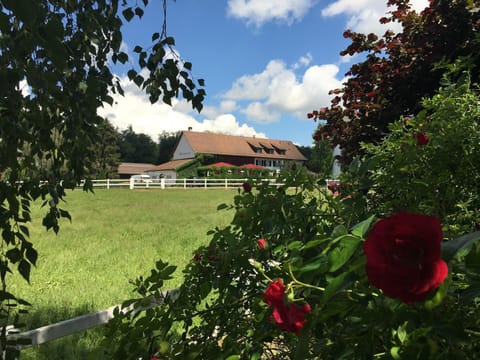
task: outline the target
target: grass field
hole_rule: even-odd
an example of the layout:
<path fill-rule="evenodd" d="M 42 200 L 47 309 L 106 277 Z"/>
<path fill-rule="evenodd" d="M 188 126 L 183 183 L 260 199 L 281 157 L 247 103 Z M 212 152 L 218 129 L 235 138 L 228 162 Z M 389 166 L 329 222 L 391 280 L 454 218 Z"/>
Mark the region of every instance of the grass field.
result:
<path fill-rule="evenodd" d="M 63 208 L 70 212 L 73 221 L 63 220 L 58 236 L 51 231 L 47 232 L 41 225 L 41 218 L 45 209 L 33 208 L 34 222 L 30 229 L 31 239 L 39 253 L 37 267 L 32 270 L 30 286 L 18 277 L 10 278 L 10 291 L 32 303 L 29 315 L 25 319 L 28 329 L 34 328 L 83 314 L 107 308 L 133 296 L 132 286 L 128 281 L 149 272 L 156 260 L 161 259 L 179 267 L 173 279 L 166 288 L 173 288 L 181 283 L 181 271 L 197 247 L 208 242 L 207 231 L 217 226 L 221 227 L 230 223 L 233 213 L 215 210 L 220 203 L 232 203 L 236 190 L 132 190 L 116 189 L 112 190 L 98 190 L 93 194 L 76 190 L 68 194 Z M 83 359 L 97 342 L 102 329 L 93 329 L 81 334 L 54 341 L 36 348 L 22 351 L 21 359 Z"/>

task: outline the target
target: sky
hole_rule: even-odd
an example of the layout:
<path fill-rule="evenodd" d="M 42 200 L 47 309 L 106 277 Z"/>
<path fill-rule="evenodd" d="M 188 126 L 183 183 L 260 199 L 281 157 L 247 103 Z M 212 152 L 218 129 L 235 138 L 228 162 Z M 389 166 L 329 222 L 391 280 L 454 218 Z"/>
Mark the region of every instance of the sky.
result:
<path fill-rule="evenodd" d="M 194 111 L 189 103 L 181 99 L 173 101 L 173 106 L 161 103 L 151 105 L 146 96 L 133 84 L 129 83 L 126 74 L 130 67 L 112 66 L 114 73 L 120 78 L 125 90 L 125 96 L 114 95 L 114 106 L 106 105 L 98 110 L 99 115 L 107 118 L 121 131 L 132 125 L 133 132 L 148 134 L 155 142 L 162 132 L 174 132 L 183 130 L 206 131 L 235 135 L 263 137 L 281 140 L 289 140 L 300 146 L 312 146 L 312 135 L 318 124 L 306 117 L 308 112 L 330 104 L 329 90 L 341 87 L 348 69 L 362 58 L 354 56 L 341 57 L 339 53 L 349 45 L 349 40 L 342 37 L 346 29 L 359 32 L 383 34 L 388 28 L 377 21 L 389 11 L 384 0 L 167 0 L 167 34 L 175 39 L 177 53 L 183 59 L 193 64 L 192 73 L 195 79 L 204 79 L 207 96 L 201 113 Z M 137 45 L 149 47 L 152 33 L 161 32 L 163 21 L 163 0 L 150 0 L 142 20 L 134 19 L 124 27 L 122 49 L 135 58 L 133 48 Z M 420 11 L 428 5 L 428 0 L 410 0 L 414 9 Z M 393 31 L 400 30 L 396 23 Z"/>

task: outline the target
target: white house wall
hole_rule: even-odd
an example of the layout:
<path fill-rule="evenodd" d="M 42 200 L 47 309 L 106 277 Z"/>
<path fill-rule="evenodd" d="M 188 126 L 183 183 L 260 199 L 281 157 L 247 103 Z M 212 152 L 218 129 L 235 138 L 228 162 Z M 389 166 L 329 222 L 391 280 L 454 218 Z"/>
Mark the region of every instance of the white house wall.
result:
<path fill-rule="evenodd" d="M 176 172 L 173 170 L 160 170 L 156 171 L 147 171 L 146 173 L 151 176 L 151 177 L 153 180 L 157 180 L 161 178 L 175 180 L 176 178 Z"/>
<path fill-rule="evenodd" d="M 182 136 L 179 142 L 177 147 L 174 152 L 172 159 L 173 160 L 187 159 L 194 158 L 195 154 L 193 150 L 188 142 L 184 136 Z"/>

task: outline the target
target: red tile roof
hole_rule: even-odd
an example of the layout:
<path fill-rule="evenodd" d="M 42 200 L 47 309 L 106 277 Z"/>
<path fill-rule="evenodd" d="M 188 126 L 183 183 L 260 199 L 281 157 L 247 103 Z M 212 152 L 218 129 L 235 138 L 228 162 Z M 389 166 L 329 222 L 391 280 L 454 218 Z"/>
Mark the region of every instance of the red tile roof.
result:
<path fill-rule="evenodd" d="M 170 170 L 175 170 L 182 165 L 192 161 L 196 159 L 182 159 L 180 160 L 174 160 L 155 166 L 150 167 L 145 171 L 151 171 Z"/>
<path fill-rule="evenodd" d="M 154 166 L 154 164 L 146 163 L 120 163 L 118 166 L 118 171 L 117 169 L 118 174 L 142 174 L 145 170 L 150 168 Z"/>
<path fill-rule="evenodd" d="M 195 153 L 200 154 L 208 154 L 252 157 L 270 159 L 279 159 L 303 161 L 307 160 L 301 153 L 297 147 L 290 141 L 282 140 L 278 140 L 250 137 L 236 136 L 212 133 L 202 132 L 184 131 L 183 134 Z M 255 148 L 259 149 L 260 153 L 255 152 Z M 272 152 L 268 154 L 267 150 Z"/>

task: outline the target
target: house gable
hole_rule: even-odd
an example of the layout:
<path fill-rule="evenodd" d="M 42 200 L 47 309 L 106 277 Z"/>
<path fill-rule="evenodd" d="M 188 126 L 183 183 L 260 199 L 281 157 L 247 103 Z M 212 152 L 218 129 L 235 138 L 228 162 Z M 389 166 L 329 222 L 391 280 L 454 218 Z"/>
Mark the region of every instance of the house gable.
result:
<path fill-rule="evenodd" d="M 183 132 L 182 135 L 179 140 L 172 157 L 172 160 L 190 159 L 195 157 L 195 153 L 187 138 L 183 135 L 185 134 Z"/>

